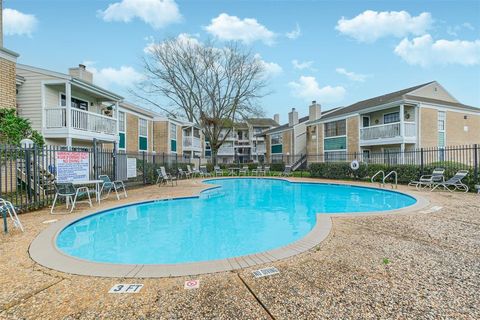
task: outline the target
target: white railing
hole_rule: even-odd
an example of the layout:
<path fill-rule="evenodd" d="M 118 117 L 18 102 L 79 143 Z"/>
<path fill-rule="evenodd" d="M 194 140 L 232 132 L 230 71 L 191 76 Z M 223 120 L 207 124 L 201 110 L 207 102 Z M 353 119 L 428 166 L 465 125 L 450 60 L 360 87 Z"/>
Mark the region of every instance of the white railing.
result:
<path fill-rule="evenodd" d="M 71 119 L 72 127 L 79 130 L 83 130 L 92 132 L 103 133 L 112 135 L 116 135 L 117 130 L 116 125 L 116 119 L 106 116 L 78 109 L 71 109 Z"/>
<path fill-rule="evenodd" d="M 201 142 L 200 138 L 196 137 L 186 136 L 183 139 L 183 146 L 186 147 L 201 148 Z"/>
<path fill-rule="evenodd" d="M 252 150 L 252 154 L 265 154 L 266 152 L 266 147 L 264 146 L 262 146 L 257 147 L 253 147 Z"/>
<path fill-rule="evenodd" d="M 47 108 L 49 109 L 45 109 L 45 116 L 46 124 L 45 124 L 47 129 L 52 128 L 61 128 L 66 127 L 66 108 Z"/>
<path fill-rule="evenodd" d="M 73 108 L 71 111 L 71 127 L 78 130 L 113 135 L 117 135 L 117 120 L 111 117 L 82 110 Z M 46 122 L 46 128 L 49 129 L 66 127 L 66 108 L 45 108 Z"/>
<path fill-rule="evenodd" d="M 404 135 L 407 137 L 416 137 L 416 123 L 414 122 L 405 122 L 404 125 Z"/>
<path fill-rule="evenodd" d="M 234 155 L 234 148 L 232 147 L 222 147 L 224 146 L 220 147 L 217 153 L 219 155 Z"/>
<path fill-rule="evenodd" d="M 382 125 L 378 125 L 362 128 L 360 130 L 360 136 L 361 140 L 369 140 L 390 138 L 401 137 L 400 127 L 400 123 L 400 122 Z M 416 137 L 416 122 L 404 122 L 404 137 Z"/>
<path fill-rule="evenodd" d="M 369 140 L 387 138 L 391 138 L 395 137 L 400 136 L 400 123 L 394 123 L 390 124 L 372 126 L 364 128 L 361 128 L 360 132 L 361 134 L 361 140 Z"/>

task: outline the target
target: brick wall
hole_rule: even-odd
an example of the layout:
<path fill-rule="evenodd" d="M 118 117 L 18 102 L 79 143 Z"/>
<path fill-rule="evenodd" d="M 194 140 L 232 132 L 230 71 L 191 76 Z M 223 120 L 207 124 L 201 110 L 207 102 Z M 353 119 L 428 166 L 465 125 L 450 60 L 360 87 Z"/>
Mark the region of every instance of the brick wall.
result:
<path fill-rule="evenodd" d="M 126 113 L 126 152 L 131 152 L 135 153 L 138 152 L 138 143 L 139 145 L 138 136 L 138 117 L 129 113 Z"/>
<path fill-rule="evenodd" d="M 420 108 L 420 116 L 421 120 L 420 129 L 420 147 L 428 148 L 429 147 L 438 147 L 438 111 L 434 109 L 426 108 Z"/>
<path fill-rule="evenodd" d="M 347 119 L 347 153 L 353 153 L 358 152 L 360 151 L 359 144 L 359 118 L 358 116 L 354 116 Z"/>
<path fill-rule="evenodd" d="M 16 63 L 0 57 L 0 108 L 16 108 Z"/>
<path fill-rule="evenodd" d="M 157 154 L 164 153 L 170 153 L 169 147 L 168 134 L 168 122 L 164 121 L 155 121 L 154 124 L 154 138 L 155 150 Z"/>
<path fill-rule="evenodd" d="M 447 111 L 446 116 L 446 145 L 449 146 L 455 145 L 476 144 L 480 143 L 480 116 L 476 115 L 468 114 L 464 114 L 459 112 L 455 112 Z"/>

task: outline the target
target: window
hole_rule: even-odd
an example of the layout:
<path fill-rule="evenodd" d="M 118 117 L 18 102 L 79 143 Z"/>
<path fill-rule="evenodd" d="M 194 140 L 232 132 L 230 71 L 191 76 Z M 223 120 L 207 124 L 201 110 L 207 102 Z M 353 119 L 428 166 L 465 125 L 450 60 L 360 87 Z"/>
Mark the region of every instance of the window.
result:
<path fill-rule="evenodd" d="M 174 123 L 170 123 L 170 151 L 175 152 L 177 151 L 177 127 Z"/>
<path fill-rule="evenodd" d="M 325 161 L 327 162 L 346 161 L 346 151 L 327 151 L 323 154 L 325 154 Z"/>
<path fill-rule="evenodd" d="M 125 132 L 125 113 L 120 111 L 119 111 L 118 115 L 119 127 L 119 131 L 121 132 Z"/>
<path fill-rule="evenodd" d="M 384 124 L 386 124 L 398 122 L 400 121 L 399 112 L 394 112 L 392 113 L 384 114 Z"/>
<path fill-rule="evenodd" d="M 329 137 L 342 136 L 346 135 L 346 120 L 338 120 L 340 121 L 328 122 L 330 123 L 325 123 L 325 130 L 324 128 L 325 133 L 325 137 Z"/>
<path fill-rule="evenodd" d="M 148 150 L 148 121 L 145 119 L 139 118 L 139 150 L 144 151 Z"/>
<path fill-rule="evenodd" d="M 438 146 L 440 147 L 444 147 L 445 145 L 445 137 L 446 117 L 446 112 L 442 111 L 439 111 L 438 114 L 438 125 L 437 123 L 438 131 Z"/>
<path fill-rule="evenodd" d="M 347 140 L 345 136 L 343 137 L 324 138 L 324 149 L 325 151 L 338 150 L 346 150 Z"/>
<path fill-rule="evenodd" d="M 86 101 L 72 97 L 71 98 L 71 107 L 83 110 L 88 111 L 88 107 L 89 103 Z M 65 94 L 61 94 L 60 97 L 60 102 L 62 107 L 65 107 L 66 105 L 66 96 Z"/>
<path fill-rule="evenodd" d="M 364 127 L 369 127 L 370 125 L 370 117 L 366 116 L 365 115 L 362 119 L 363 127 L 366 128 Z"/>
<path fill-rule="evenodd" d="M 274 145 L 282 144 L 283 142 L 283 136 L 280 132 L 279 134 L 273 134 L 271 137 L 271 144 Z"/>

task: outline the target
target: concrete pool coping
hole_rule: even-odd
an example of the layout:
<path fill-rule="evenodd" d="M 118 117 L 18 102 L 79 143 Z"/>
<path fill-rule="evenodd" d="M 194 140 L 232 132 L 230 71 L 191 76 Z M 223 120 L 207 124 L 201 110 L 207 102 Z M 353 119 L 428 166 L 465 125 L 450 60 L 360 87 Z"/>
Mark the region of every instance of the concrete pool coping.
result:
<path fill-rule="evenodd" d="M 151 202 L 190 198 L 199 198 L 199 194 L 188 197 L 175 197 L 164 199 L 141 201 L 134 202 L 63 220 L 53 224 L 39 234 L 32 242 L 29 248 L 30 257 L 38 263 L 48 268 L 63 272 L 79 275 L 119 278 L 157 278 L 179 276 L 195 275 L 235 270 L 270 263 L 291 257 L 310 250 L 327 238 L 332 227 L 332 217 L 343 217 L 400 214 L 411 213 L 426 207 L 429 203 L 425 198 L 400 191 L 394 191 L 411 197 L 416 200 L 415 204 L 399 209 L 385 211 L 346 213 L 317 214 L 315 224 L 311 231 L 302 238 L 285 246 L 254 254 L 217 260 L 176 264 L 120 264 L 93 262 L 67 255 L 58 249 L 56 245 L 57 236 L 67 226 L 86 217 L 94 215 L 117 208 Z M 279 179 L 293 183 L 301 183 L 345 185 L 375 189 L 387 191 L 381 188 L 339 183 L 329 183 L 313 181 L 304 182 L 300 181 L 294 181 L 284 178 L 266 177 L 272 179 Z M 227 176 L 219 178 L 211 178 L 202 180 L 229 179 Z M 202 191 L 218 188 L 214 185 Z M 255 177 L 246 177 L 252 179 L 258 179 Z"/>

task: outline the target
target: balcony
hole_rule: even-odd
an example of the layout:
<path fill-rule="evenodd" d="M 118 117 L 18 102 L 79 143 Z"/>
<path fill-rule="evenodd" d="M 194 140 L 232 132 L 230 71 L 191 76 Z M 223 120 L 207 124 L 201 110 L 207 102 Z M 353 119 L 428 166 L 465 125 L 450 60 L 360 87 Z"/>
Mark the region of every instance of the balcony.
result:
<path fill-rule="evenodd" d="M 217 155 L 222 156 L 233 156 L 235 154 L 234 149 L 233 147 L 227 146 L 222 146 L 218 149 L 217 154 Z"/>
<path fill-rule="evenodd" d="M 45 108 L 45 133 L 49 136 L 65 137 L 69 132 L 78 136 L 85 136 L 85 138 L 94 138 L 111 140 L 115 140 L 117 137 L 117 120 L 111 117 L 75 108 L 70 109 L 70 127 L 67 129 L 67 109 L 63 107 L 59 107 L 55 108 Z"/>
<path fill-rule="evenodd" d="M 253 147 L 252 150 L 252 154 L 256 155 L 259 154 L 257 155 L 262 155 L 266 153 L 266 147 L 264 146 L 256 146 L 258 147 Z"/>
<path fill-rule="evenodd" d="M 403 133 L 403 137 L 401 130 L 401 123 L 399 122 L 387 124 L 377 125 L 368 127 L 360 128 L 360 145 L 374 145 L 394 143 L 416 143 L 416 122 L 404 122 L 403 124 L 404 128 Z"/>
<path fill-rule="evenodd" d="M 201 142 L 200 138 L 196 137 L 186 136 L 184 137 L 183 138 L 183 148 L 186 150 L 192 150 L 201 151 Z"/>

